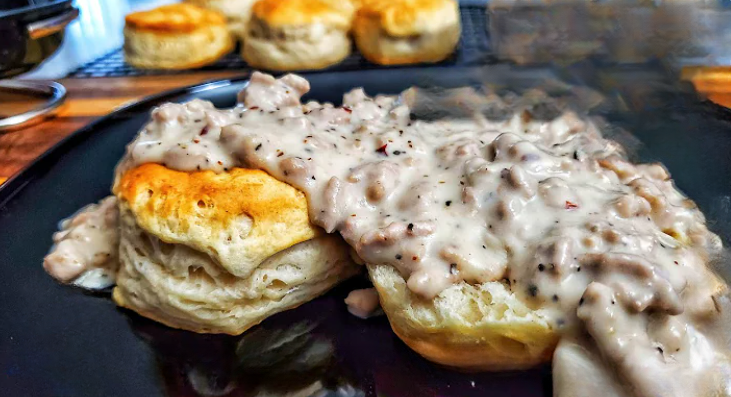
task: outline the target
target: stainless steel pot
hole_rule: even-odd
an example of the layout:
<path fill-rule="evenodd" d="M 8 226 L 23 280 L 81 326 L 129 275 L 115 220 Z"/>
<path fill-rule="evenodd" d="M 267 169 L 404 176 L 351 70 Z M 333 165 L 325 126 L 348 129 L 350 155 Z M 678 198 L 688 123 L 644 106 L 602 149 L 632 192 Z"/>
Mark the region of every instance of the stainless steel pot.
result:
<path fill-rule="evenodd" d="M 78 17 L 79 13 L 70 0 L 1 0 L 0 5 L 0 79 L 13 77 L 31 70 L 51 56 L 62 43 L 66 26 Z M 43 105 L 22 114 L 4 115 L 0 119 L 0 131 L 23 127 L 49 114 L 59 106 L 65 98 L 65 89 L 58 83 L 48 83 L 28 82 L 21 80 L 0 81 L 0 91 L 10 91 L 43 96 L 46 100 Z M 3 106 L 0 101 L 0 111 Z"/>

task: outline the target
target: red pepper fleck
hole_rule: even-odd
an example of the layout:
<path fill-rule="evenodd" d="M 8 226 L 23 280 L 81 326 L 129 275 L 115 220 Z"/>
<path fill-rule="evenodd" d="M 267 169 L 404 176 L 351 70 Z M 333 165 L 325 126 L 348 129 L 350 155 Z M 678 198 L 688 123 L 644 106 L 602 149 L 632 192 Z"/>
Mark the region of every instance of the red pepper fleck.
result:
<path fill-rule="evenodd" d="M 376 152 L 381 153 L 387 156 L 388 156 L 388 153 L 386 152 L 387 144 L 385 144 L 377 149 L 376 148 Z"/>
<path fill-rule="evenodd" d="M 194 139 L 193 142 L 197 144 L 201 142 L 200 141 L 199 139 Z"/>
<path fill-rule="evenodd" d="M 565 203 L 565 209 L 570 210 L 578 208 L 578 205 L 571 202 L 567 200 Z"/>
<path fill-rule="evenodd" d="M 203 127 L 199 135 L 202 136 L 206 135 L 207 134 L 209 130 L 208 126 L 204 126 L 206 127 Z"/>
<path fill-rule="evenodd" d="M 260 108 L 257 106 L 253 106 L 247 109 L 252 110 L 256 110 Z"/>
<path fill-rule="evenodd" d="M 216 162 L 220 165 L 223 165 L 223 162 L 222 161 L 218 161 Z"/>
<path fill-rule="evenodd" d="M 413 256 L 412 259 L 414 261 L 418 260 L 418 256 Z"/>
<path fill-rule="evenodd" d="M 352 109 L 348 108 L 350 107 L 344 106 L 342 108 L 345 112 L 350 113 L 352 113 Z"/>
<path fill-rule="evenodd" d="M 277 156 L 278 157 L 280 157 L 284 155 L 284 152 L 280 152 Z"/>

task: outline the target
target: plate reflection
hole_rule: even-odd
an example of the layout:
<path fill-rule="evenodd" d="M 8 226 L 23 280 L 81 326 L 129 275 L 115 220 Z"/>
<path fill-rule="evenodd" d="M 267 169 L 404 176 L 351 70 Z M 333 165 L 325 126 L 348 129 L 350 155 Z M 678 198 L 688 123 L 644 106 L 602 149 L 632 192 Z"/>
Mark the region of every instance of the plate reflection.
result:
<path fill-rule="evenodd" d="M 198 334 L 169 328 L 123 309 L 134 333 L 149 345 L 155 357 L 165 393 L 170 396 L 193 397 L 243 396 L 250 397 L 433 397 L 551 396 L 550 369 L 546 367 L 530 371 L 498 373 L 462 373 L 430 363 L 413 352 L 394 335 L 385 316 L 362 320 L 348 313 L 343 300 L 350 290 L 369 286 L 366 280 L 357 279 L 349 281 L 323 296 L 297 308 L 273 316 L 240 336 Z"/>

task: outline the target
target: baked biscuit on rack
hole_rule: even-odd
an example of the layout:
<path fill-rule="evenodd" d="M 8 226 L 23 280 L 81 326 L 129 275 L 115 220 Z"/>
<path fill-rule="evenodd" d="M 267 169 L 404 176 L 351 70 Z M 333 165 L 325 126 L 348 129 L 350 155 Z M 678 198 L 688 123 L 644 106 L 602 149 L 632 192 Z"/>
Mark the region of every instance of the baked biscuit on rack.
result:
<path fill-rule="evenodd" d="M 216 61 L 233 49 L 234 42 L 228 30 L 226 19 L 218 12 L 183 3 L 163 6 L 152 10 L 133 13 L 125 17 L 124 40 L 124 48 L 125 60 L 134 67 L 157 69 L 186 69 L 199 67 Z"/>
<path fill-rule="evenodd" d="M 452 0 L 362 0 L 353 23 L 353 34 L 357 47 L 364 57 L 373 62 L 385 65 L 437 62 L 443 60 L 453 53 L 459 41 L 461 30 L 459 7 L 456 1 Z"/>
<path fill-rule="evenodd" d="M 243 35 L 245 31 L 246 25 L 249 19 L 252 7 L 256 0 L 184 0 L 184 2 L 192 4 L 209 9 L 217 11 L 224 15 L 227 20 L 229 28 L 235 39 L 240 39 Z"/>
<path fill-rule="evenodd" d="M 351 42 L 348 35 L 351 25 L 354 9 L 351 3 L 346 0 L 340 7 L 329 0 L 260 0 L 254 5 L 242 48 L 242 57 L 254 68 L 283 71 L 325 68 L 341 61 L 351 53 Z"/>

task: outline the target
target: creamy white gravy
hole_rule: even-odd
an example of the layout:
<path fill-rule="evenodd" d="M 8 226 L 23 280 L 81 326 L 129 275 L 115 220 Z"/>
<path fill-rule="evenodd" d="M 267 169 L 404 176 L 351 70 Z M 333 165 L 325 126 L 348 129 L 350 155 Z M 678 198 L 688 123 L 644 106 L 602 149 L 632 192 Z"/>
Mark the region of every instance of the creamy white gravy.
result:
<path fill-rule="evenodd" d="M 601 374 L 624 395 L 655 396 L 727 395 L 727 342 L 709 324 L 720 322 L 724 286 L 707 267 L 708 259 L 722 248 L 718 237 L 707 230 L 702 212 L 676 189 L 662 165 L 635 165 L 624 159 L 619 145 L 603 138 L 596 127 L 568 110 L 550 121 L 537 120 L 530 106 L 503 120 L 490 120 L 477 111 L 473 119 L 420 121 L 410 119 L 409 95 L 368 97 L 360 88 L 345 94 L 342 107 L 316 102 L 300 103 L 300 97 L 310 89 L 307 80 L 291 74 L 280 79 L 256 72 L 239 98 L 242 107 L 216 110 L 211 103 L 197 100 L 184 104 L 166 104 L 152 111 L 152 119 L 130 146 L 116 173 L 149 161 L 182 171 L 209 170 L 222 172 L 233 167 L 259 168 L 306 193 L 312 222 L 331 232 L 339 232 L 365 262 L 392 265 L 401 272 L 413 292 L 429 300 L 454 283 L 508 282 L 513 292 L 534 307 L 548 308 L 554 328 L 578 343 L 562 342 L 554 364 L 560 374 L 580 361 L 596 366 L 592 373 Z M 582 389 L 557 380 L 556 395 L 574 395 Z M 576 350 L 583 343 L 593 348 L 578 361 Z"/>
<path fill-rule="evenodd" d="M 357 289 L 350 292 L 344 301 L 347 306 L 348 311 L 352 314 L 360 318 L 365 319 L 383 313 L 380 309 L 379 297 L 375 288 L 367 288 L 365 289 Z"/>
<path fill-rule="evenodd" d="M 116 197 L 108 197 L 96 204 L 91 204 L 83 208 L 75 215 L 61 222 L 61 230 L 53 235 L 54 245 L 49 253 L 44 259 L 43 268 L 57 280 L 90 289 L 102 289 L 115 284 L 118 261 L 119 232 L 118 225 L 118 209 Z"/>

